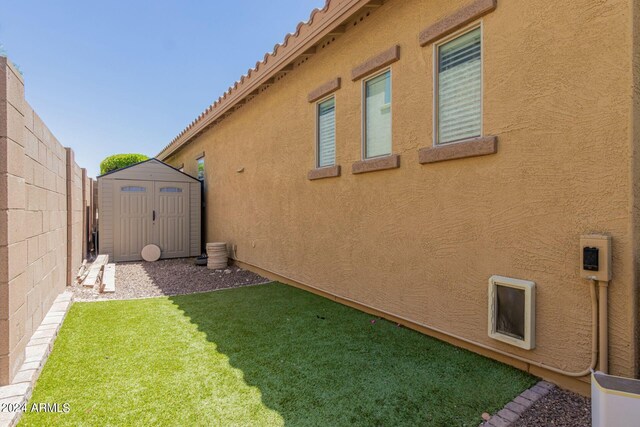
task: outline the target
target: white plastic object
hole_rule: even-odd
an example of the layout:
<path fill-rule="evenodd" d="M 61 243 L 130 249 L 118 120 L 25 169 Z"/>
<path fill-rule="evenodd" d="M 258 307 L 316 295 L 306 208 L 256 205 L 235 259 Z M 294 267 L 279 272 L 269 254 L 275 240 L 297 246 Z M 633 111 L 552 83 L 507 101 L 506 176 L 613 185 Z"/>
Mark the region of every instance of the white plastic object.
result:
<path fill-rule="evenodd" d="M 640 380 L 626 378 L 609 375 L 599 372 L 593 372 L 591 379 L 592 417 L 592 427 L 636 426 L 640 425 Z"/>
<path fill-rule="evenodd" d="M 160 259 L 161 254 L 161 250 L 160 249 L 157 245 L 153 244 L 150 244 L 145 246 L 142 250 L 141 255 L 144 260 L 148 262 L 154 262 Z"/>

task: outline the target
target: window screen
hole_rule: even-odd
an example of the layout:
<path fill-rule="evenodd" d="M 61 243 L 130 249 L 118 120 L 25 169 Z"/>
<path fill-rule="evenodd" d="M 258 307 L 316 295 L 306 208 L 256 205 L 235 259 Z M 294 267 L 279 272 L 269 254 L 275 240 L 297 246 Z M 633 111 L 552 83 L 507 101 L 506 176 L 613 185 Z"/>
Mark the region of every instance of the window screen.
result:
<path fill-rule="evenodd" d="M 204 163 L 204 157 L 200 157 L 202 158 L 197 159 L 197 179 L 203 182 L 205 174 Z"/>
<path fill-rule="evenodd" d="M 496 332 L 498 332 L 521 340 L 525 340 L 525 290 L 504 286 L 496 285 Z"/>
<path fill-rule="evenodd" d="M 181 193 L 182 191 L 182 189 L 181 188 L 171 187 L 162 187 L 160 190 L 160 192 L 173 193 Z"/>
<path fill-rule="evenodd" d="M 125 187 L 121 187 L 121 191 L 124 192 L 146 192 L 146 188 L 145 187 L 135 186 L 123 186 Z"/>
<path fill-rule="evenodd" d="M 438 116 L 437 143 L 452 142 L 481 135 L 481 30 L 478 28 L 438 47 Z"/>
<path fill-rule="evenodd" d="M 318 161 L 318 167 L 331 166 L 335 164 L 335 97 L 318 104 L 318 143 Z"/>
<path fill-rule="evenodd" d="M 365 158 L 377 157 L 391 154 L 392 135 L 391 134 L 391 72 L 388 71 L 383 74 L 365 82 Z"/>

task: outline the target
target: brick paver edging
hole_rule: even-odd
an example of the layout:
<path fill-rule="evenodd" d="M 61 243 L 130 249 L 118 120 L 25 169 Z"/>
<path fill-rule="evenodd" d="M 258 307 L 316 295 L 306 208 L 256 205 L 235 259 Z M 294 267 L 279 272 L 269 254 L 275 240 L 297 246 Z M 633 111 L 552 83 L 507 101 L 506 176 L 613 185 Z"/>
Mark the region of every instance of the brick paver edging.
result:
<path fill-rule="evenodd" d="M 528 409 L 537 401 L 555 388 L 555 385 L 545 381 L 540 381 L 534 386 L 526 390 L 516 397 L 501 410 L 496 413 L 488 420 L 480 424 L 480 427 L 507 427 L 512 426 L 515 421 Z"/>
<path fill-rule="evenodd" d="M 9 412 L 6 408 L 7 405 L 20 407 L 22 404 L 26 405 L 31 395 L 33 387 L 53 347 L 53 344 L 71 304 L 73 299 L 73 293 L 66 291 L 57 297 L 52 306 L 40 325 L 31 338 L 25 349 L 25 361 L 10 385 L 0 387 L 0 427 L 14 427 L 22 414 L 22 410 Z"/>

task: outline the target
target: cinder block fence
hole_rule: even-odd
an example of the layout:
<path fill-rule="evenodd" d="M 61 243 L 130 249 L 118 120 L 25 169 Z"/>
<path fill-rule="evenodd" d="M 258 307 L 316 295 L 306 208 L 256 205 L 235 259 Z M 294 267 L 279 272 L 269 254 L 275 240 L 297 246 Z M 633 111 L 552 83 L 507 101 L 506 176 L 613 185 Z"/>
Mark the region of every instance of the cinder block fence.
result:
<path fill-rule="evenodd" d="M 75 163 L 73 150 L 62 146 L 24 98 L 24 79 L 7 58 L 0 57 L 0 386 L 10 383 L 24 360 L 24 348 L 56 298 L 72 281 L 90 246 L 89 238 L 93 222 L 90 218 L 93 183 L 84 170 Z"/>

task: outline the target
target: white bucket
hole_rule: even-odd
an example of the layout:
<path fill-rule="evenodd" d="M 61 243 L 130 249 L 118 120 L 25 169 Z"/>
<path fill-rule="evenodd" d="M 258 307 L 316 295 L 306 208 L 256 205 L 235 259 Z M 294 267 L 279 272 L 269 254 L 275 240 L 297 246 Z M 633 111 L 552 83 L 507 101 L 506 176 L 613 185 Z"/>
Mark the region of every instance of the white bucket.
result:
<path fill-rule="evenodd" d="M 608 375 L 601 372 L 594 372 L 591 377 L 592 423 L 592 427 L 635 427 L 640 426 L 640 380 L 630 379 Z"/>

